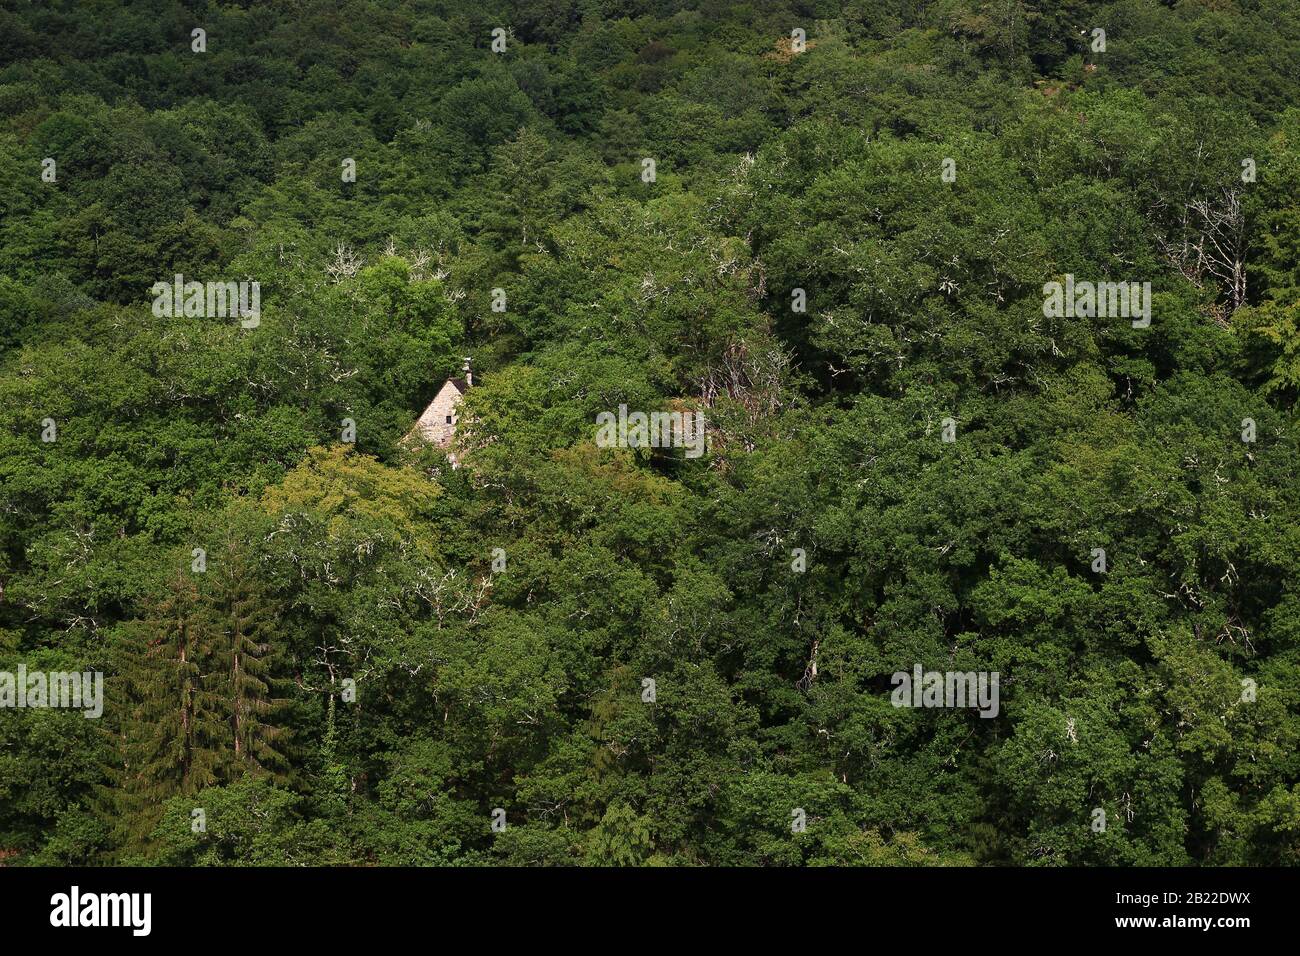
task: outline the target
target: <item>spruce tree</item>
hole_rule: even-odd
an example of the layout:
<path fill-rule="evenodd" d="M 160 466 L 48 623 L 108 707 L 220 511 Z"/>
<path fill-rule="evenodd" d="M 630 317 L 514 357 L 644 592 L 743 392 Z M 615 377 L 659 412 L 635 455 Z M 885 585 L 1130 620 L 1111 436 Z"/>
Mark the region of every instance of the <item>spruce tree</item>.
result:
<path fill-rule="evenodd" d="M 219 703 L 204 677 L 213 627 L 192 575 L 178 570 L 159 599 L 146 608 L 144 617 L 123 626 L 113 645 L 114 674 L 109 677 L 109 711 L 121 714 L 113 731 L 118 759 L 109 772 L 116 789 L 107 792 L 110 814 L 127 843 L 140 840 L 154 825 L 165 800 L 177 795 L 193 794 L 217 781 L 221 758 L 222 716 Z"/>
<path fill-rule="evenodd" d="M 285 729 L 276 725 L 273 720 L 286 702 L 274 695 L 278 681 L 273 672 L 280 656 L 271 641 L 274 613 L 246 547 L 233 537 L 227 539 L 211 570 L 209 601 L 216 624 L 211 647 L 210 670 L 204 682 L 220 703 L 224 718 L 222 776 L 232 780 L 249 771 L 264 772 L 281 781 L 288 763 L 283 752 L 288 743 Z"/>

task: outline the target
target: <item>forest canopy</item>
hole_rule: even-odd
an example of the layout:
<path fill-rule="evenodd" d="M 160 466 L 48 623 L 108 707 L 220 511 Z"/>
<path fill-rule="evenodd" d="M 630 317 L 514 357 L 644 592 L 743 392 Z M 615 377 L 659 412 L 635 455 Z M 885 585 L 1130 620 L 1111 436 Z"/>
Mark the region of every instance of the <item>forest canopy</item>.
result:
<path fill-rule="evenodd" d="M 298 0 L 294 2 L 60 1 L 0 4 L 0 673 L 102 673 L 102 711 L 0 706 L 0 860 L 17 865 L 1293 865 L 1300 862 L 1300 10 L 1297 0 L 520 0 Z M 451 445 L 408 440 L 417 419 L 470 360 Z M 703 429 L 704 454 L 627 440 L 628 410 Z M 929 700 L 926 674 L 980 674 L 983 708 Z M 187 306 L 189 281 L 230 286 L 228 315 Z M 623 409 L 618 443 L 600 440 L 598 421 Z"/>

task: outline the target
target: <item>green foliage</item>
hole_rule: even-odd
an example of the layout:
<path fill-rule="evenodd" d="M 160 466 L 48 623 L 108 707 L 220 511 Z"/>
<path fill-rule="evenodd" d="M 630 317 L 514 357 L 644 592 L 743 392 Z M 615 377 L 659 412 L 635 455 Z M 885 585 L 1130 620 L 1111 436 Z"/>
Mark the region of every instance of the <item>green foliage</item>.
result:
<path fill-rule="evenodd" d="M 258 2 L 205 8 L 209 52 L 192 54 L 185 6 L 22 4 L 0 14 L 0 669 L 105 672 L 104 717 L 33 708 L 0 710 L 0 859 L 21 864 L 566 866 L 1293 865 L 1300 861 L 1300 203 L 1300 16 L 1295 3 L 965 0 L 824 3 Z M 709 452 L 598 447 L 595 416 L 619 408 L 704 412 Z M 260 282 L 260 323 L 154 314 L 150 288 L 176 276 Z M 1065 277 L 1151 282 L 1153 321 L 1043 314 L 1044 284 Z M 892 676 L 915 668 L 1000 674 L 999 712 L 893 706 Z M 468 355 L 474 368 L 451 450 L 406 441 L 414 422 Z M 500 23 L 512 29 L 504 54 L 489 47 Z M 1091 24 L 1106 24 L 1107 50 L 1092 49 Z"/>

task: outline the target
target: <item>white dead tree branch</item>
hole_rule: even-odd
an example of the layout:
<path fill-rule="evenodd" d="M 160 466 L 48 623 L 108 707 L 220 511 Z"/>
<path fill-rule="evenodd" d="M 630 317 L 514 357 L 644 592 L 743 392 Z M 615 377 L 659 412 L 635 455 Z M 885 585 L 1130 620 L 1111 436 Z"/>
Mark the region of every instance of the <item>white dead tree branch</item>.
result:
<path fill-rule="evenodd" d="M 1216 312 L 1216 320 L 1225 325 L 1233 312 L 1246 300 L 1245 254 L 1246 248 L 1245 217 L 1239 189 L 1226 187 L 1218 197 L 1197 199 L 1185 204 L 1181 215 L 1180 238 L 1162 241 L 1164 254 L 1185 277 L 1199 287 L 1208 279 L 1216 282 L 1222 291 L 1226 304 Z"/>

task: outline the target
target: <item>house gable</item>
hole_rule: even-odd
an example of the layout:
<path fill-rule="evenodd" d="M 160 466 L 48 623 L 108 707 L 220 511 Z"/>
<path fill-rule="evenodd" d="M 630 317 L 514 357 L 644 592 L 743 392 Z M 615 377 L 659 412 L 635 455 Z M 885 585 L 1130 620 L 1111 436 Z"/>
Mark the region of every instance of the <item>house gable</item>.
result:
<path fill-rule="evenodd" d="M 460 380 L 453 379 L 446 382 L 415 424 L 407 438 L 418 436 L 424 440 L 443 448 L 448 447 L 455 433 L 455 427 L 458 420 L 458 407 L 463 398 L 465 387 Z"/>

